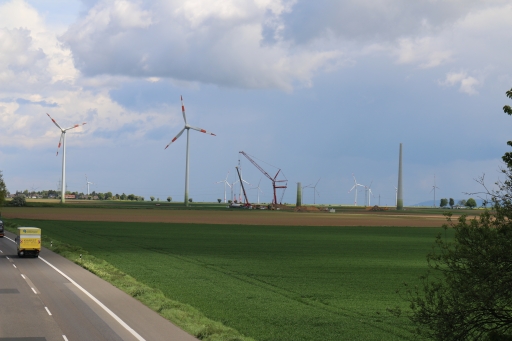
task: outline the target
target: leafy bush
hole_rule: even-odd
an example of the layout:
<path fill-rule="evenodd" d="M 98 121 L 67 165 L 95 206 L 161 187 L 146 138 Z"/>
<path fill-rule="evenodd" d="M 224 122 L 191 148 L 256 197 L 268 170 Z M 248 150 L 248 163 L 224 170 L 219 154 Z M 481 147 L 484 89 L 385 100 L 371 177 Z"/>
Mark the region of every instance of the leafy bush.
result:
<path fill-rule="evenodd" d="M 21 194 L 14 197 L 13 198 L 10 203 L 11 206 L 14 206 L 21 207 L 26 205 L 26 200 L 25 195 Z"/>

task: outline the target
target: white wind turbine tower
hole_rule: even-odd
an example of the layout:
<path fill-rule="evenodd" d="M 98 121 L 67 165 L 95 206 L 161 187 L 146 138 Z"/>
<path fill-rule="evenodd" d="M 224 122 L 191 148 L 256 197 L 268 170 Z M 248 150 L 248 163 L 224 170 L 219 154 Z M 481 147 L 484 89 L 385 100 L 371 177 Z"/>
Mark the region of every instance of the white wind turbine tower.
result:
<path fill-rule="evenodd" d="M 93 183 L 88 181 L 87 175 L 85 175 L 86 179 L 87 189 L 87 195 L 88 195 L 90 194 L 89 187 L 90 184 L 94 184 Z"/>
<path fill-rule="evenodd" d="M 61 128 L 55 120 L 47 113 L 49 117 L 53 122 L 61 131 L 61 135 L 58 146 L 57 153 L 58 156 L 58 152 L 61 145 L 62 144 L 63 151 L 62 156 L 62 174 L 61 195 L 61 203 L 65 203 L 65 190 L 66 186 L 65 177 L 65 162 L 66 150 L 65 146 L 66 134 L 67 131 L 78 127 L 86 124 L 87 123 L 77 124 L 76 124 L 71 127 L 65 129 Z"/>
<path fill-rule="evenodd" d="M 435 194 L 436 188 L 438 189 L 440 188 L 436 186 L 435 175 L 434 176 L 434 185 L 432 187 L 431 193 L 433 190 L 434 194 L 434 208 L 436 207 Z"/>
<path fill-rule="evenodd" d="M 393 187 L 395 188 L 395 195 L 396 193 L 395 198 L 395 207 L 397 205 L 398 201 L 397 200 L 398 192 L 398 188 L 397 187 Z"/>
<path fill-rule="evenodd" d="M 368 187 L 365 186 L 365 189 L 367 193 L 367 202 L 369 208 L 371 205 L 371 197 L 373 194 L 372 189 L 371 191 L 371 186 L 373 182 L 373 180 L 370 184 L 370 186 Z"/>
<path fill-rule="evenodd" d="M 181 97 L 182 113 L 185 124 L 184 128 L 178 133 L 164 149 L 166 149 L 182 135 L 185 130 L 187 130 L 186 158 L 186 165 L 185 184 L 185 188 L 184 201 L 185 206 L 189 206 L 188 198 L 189 192 L 189 133 L 190 129 L 216 136 L 215 134 L 206 131 L 206 130 L 188 125 L 186 118 L 185 109 L 182 96 Z"/>
<path fill-rule="evenodd" d="M 252 189 L 256 189 L 257 191 L 257 204 L 260 204 L 260 192 L 263 193 L 263 192 L 260 187 L 261 179 L 261 177 L 259 183 L 258 181 L 258 186 L 256 187 L 250 188 Z"/>
<path fill-rule="evenodd" d="M 358 184 L 354 175 L 355 174 L 352 174 L 354 179 L 354 186 L 347 192 L 349 193 L 353 190 L 355 189 L 355 197 L 354 206 L 357 206 L 357 192 L 358 192 L 357 188 L 358 186 L 362 187 L 366 187 L 364 185 Z"/>
<path fill-rule="evenodd" d="M 226 186 L 229 186 L 231 189 L 231 186 L 227 180 L 227 179 L 229 175 L 229 170 L 228 172 L 225 179 L 221 181 L 216 182 L 217 184 L 220 183 L 224 183 L 224 203 L 228 202 L 227 201 L 226 196 Z"/>
<path fill-rule="evenodd" d="M 318 194 L 316 188 L 318 184 L 321 179 L 322 178 L 320 178 L 315 185 L 316 186 L 312 186 L 310 185 L 303 187 L 306 188 L 313 188 L 314 192 L 314 205 L 316 205 L 316 199 L 317 193 L 319 196 L 319 192 Z"/>

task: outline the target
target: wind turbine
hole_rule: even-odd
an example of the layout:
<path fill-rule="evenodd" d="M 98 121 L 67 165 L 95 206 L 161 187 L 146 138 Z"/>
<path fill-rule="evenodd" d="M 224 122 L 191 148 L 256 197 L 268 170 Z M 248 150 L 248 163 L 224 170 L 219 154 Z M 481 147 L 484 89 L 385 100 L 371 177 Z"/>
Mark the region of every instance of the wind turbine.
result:
<path fill-rule="evenodd" d="M 188 196 L 189 194 L 189 133 L 190 129 L 216 136 L 215 134 L 206 131 L 206 130 L 188 125 L 186 118 L 185 109 L 182 96 L 181 97 L 182 113 L 185 124 L 184 128 L 178 133 L 164 149 L 166 149 L 182 135 L 185 130 L 187 130 L 186 158 L 186 163 L 185 186 L 185 191 L 184 196 L 185 206 L 189 206 Z"/>
<path fill-rule="evenodd" d="M 224 203 L 226 203 L 227 202 L 226 197 L 226 185 L 230 187 L 231 189 L 231 185 L 228 183 L 227 179 L 229 174 L 229 170 L 228 172 L 225 179 L 221 181 L 216 182 L 217 184 L 220 183 L 224 183 Z"/>
<path fill-rule="evenodd" d="M 372 189 L 371 191 L 371 186 L 373 182 L 373 179 L 372 181 L 368 187 L 365 186 L 365 189 L 367 193 L 367 202 L 369 208 L 371 205 L 371 197 L 373 194 Z"/>
<path fill-rule="evenodd" d="M 94 183 L 88 181 L 87 175 L 85 175 L 86 179 L 87 189 L 87 194 L 88 196 L 90 192 L 89 191 L 89 185 Z"/>
<path fill-rule="evenodd" d="M 397 205 L 398 201 L 398 189 L 397 187 L 393 187 L 395 188 L 395 195 L 396 193 L 395 198 L 395 206 Z"/>
<path fill-rule="evenodd" d="M 260 192 L 263 193 L 260 188 L 261 178 L 260 179 L 259 183 L 258 181 L 258 186 L 256 187 L 250 188 L 252 189 L 256 189 L 257 191 L 257 204 L 260 204 Z"/>
<path fill-rule="evenodd" d="M 312 185 L 305 186 L 305 188 L 313 188 L 314 192 L 314 204 L 316 204 L 316 197 L 317 193 L 319 196 L 319 192 L 318 194 L 316 188 L 318 184 L 318 183 L 321 179 L 321 178 L 316 182 L 315 186 L 310 186 Z"/>
<path fill-rule="evenodd" d="M 434 194 L 434 208 L 436 207 L 435 194 L 436 188 L 438 189 L 440 188 L 436 186 L 435 175 L 434 176 L 434 185 L 432 187 L 431 193 L 433 190 Z"/>
<path fill-rule="evenodd" d="M 67 131 L 78 127 L 86 124 L 87 123 L 77 124 L 76 124 L 71 127 L 64 129 L 62 129 L 58 123 L 47 113 L 48 116 L 52 121 L 61 131 L 61 135 L 58 146 L 56 155 L 58 155 L 58 152 L 61 145 L 62 144 L 63 151 L 62 156 L 62 176 L 61 197 L 61 203 L 65 203 L 65 190 L 66 186 L 65 177 L 65 162 L 66 150 L 65 146 L 66 134 Z"/>
<path fill-rule="evenodd" d="M 357 206 L 357 188 L 358 186 L 365 187 L 364 185 L 358 184 L 354 175 L 355 174 L 352 174 L 354 179 L 354 186 L 347 192 L 349 193 L 353 190 L 355 189 L 355 197 L 354 206 Z"/>

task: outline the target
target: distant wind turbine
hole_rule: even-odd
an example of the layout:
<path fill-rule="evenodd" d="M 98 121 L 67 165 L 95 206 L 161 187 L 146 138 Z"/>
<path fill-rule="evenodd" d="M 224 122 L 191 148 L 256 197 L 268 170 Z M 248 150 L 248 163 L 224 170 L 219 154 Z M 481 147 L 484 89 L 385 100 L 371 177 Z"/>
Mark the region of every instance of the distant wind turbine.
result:
<path fill-rule="evenodd" d="M 77 124 L 76 124 L 71 127 L 65 129 L 61 128 L 59 124 L 47 113 L 48 116 L 57 127 L 61 130 L 61 134 L 58 146 L 56 155 L 58 155 L 59 149 L 62 144 L 63 151 L 62 156 L 62 175 L 61 198 L 61 203 L 65 203 L 65 190 L 66 186 L 65 175 L 65 166 L 66 158 L 65 160 L 66 152 L 65 143 L 66 137 L 66 133 L 67 131 L 78 127 L 86 124 L 87 123 Z"/>
<path fill-rule="evenodd" d="M 355 197 L 354 206 L 357 206 L 357 192 L 358 192 L 357 188 L 358 186 L 362 187 L 366 187 L 364 185 L 358 184 L 354 175 L 355 174 L 351 174 L 353 175 L 354 182 L 354 186 L 347 192 L 349 193 L 353 190 L 355 189 Z"/>
<path fill-rule="evenodd" d="M 217 184 L 220 183 L 224 183 L 224 203 L 228 202 L 227 201 L 226 194 L 226 186 L 229 186 L 231 189 L 231 186 L 227 180 L 227 179 L 229 175 L 229 170 L 228 172 L 225 179 L 221 181 L 216 182 Z"/>
<path fill-rule="evenodd" d="M 260 189 L 261 177 L 259 183 L 258 181 L 258 186 L 256 187 L 250 188 L 252 189 L 256 189 L 257 191 L 257 204 L 260 204 L 260 192 L 262 193 L 264 192 Z"/>
<path fill-rule="evenodd" d="M 314 204 L 316 204 L 316 198 L 317 194 L 319 197 L 319 194 L 316 189 L 316 188 L 318 184 L 321 179 L 321 178 L 316 182 L 315 186 L 310 186 L 312 185 L 305 186 L 305 188 L 313 188 L 314 194 Z"/>
<path fill-rule="evenodd" d="M 89 189 L 89 185 L 94 183 L 88 181 L 87 175 L 85 175 L 86 179 L 87 189 L 87 195 L 88 195 L 90 194 Z"/>
<path fill-rule="evenodd" d="M 189 202 L 188 198 L 189 194 L 189 134 L 190 128 L 197 131 L 215 136 L 217 136 L 214 134 L 206 131 L 206 130 L 188 125 L 185 112 L 185 109 L 182 96 L 181 97 L 182 113 L 185 124 L 184 128 L 178 133 L 164 149 L 166 149 L 182 135 L 185 130 L 187 130 L 186 158 L 186 163 L 185 186 L 184 201 L 185 206 L 189 206 Z"/>
<path fill-rule="evenodd" d="M 368 187 L 365 186 L 365 190 L 367 194 L 367 202 L 369 208 L 371 205 L 371 197 L 373 194 L 372 189 L 371 191 L 371 186 L 373 182 L 373 179 L 372 181 Z"/>
<path fill-rule="evenodd" d="M 436 189 L 438 189 L 440 188 L 436 186 L 435 174 L 434 177 L 434 186 L 433 184 L 432 189 L 430 192 L 432 193 L 433 190 L 434 196 L 434 208 L 436 207 L 436 203 L 435 196 Z"/>

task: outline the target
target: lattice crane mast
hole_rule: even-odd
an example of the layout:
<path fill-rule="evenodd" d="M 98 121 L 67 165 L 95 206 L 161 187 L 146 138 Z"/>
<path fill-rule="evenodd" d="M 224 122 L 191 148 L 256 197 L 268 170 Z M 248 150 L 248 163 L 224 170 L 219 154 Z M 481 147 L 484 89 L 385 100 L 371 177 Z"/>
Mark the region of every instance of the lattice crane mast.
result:
<path fill-rule="evenodd" d="M 238 152 L 243 155 L 259 170 L 268 178 L 272 181 L 273 191 L 273 200 L 272 204 L 277 204 L 277 200 L 276 189 L 286 189 L 287 187 L 287 183 L 286 185 L 287 180 L 276 180 L 278 175 L 281 171 L 281 169 L 279 169 L 274 177 L 271 176 L 248 155 L 243 151 Z M 283 185 L 276 185 L 276 183 L 284 183 L 282 182 L 286 183 Z"/>

